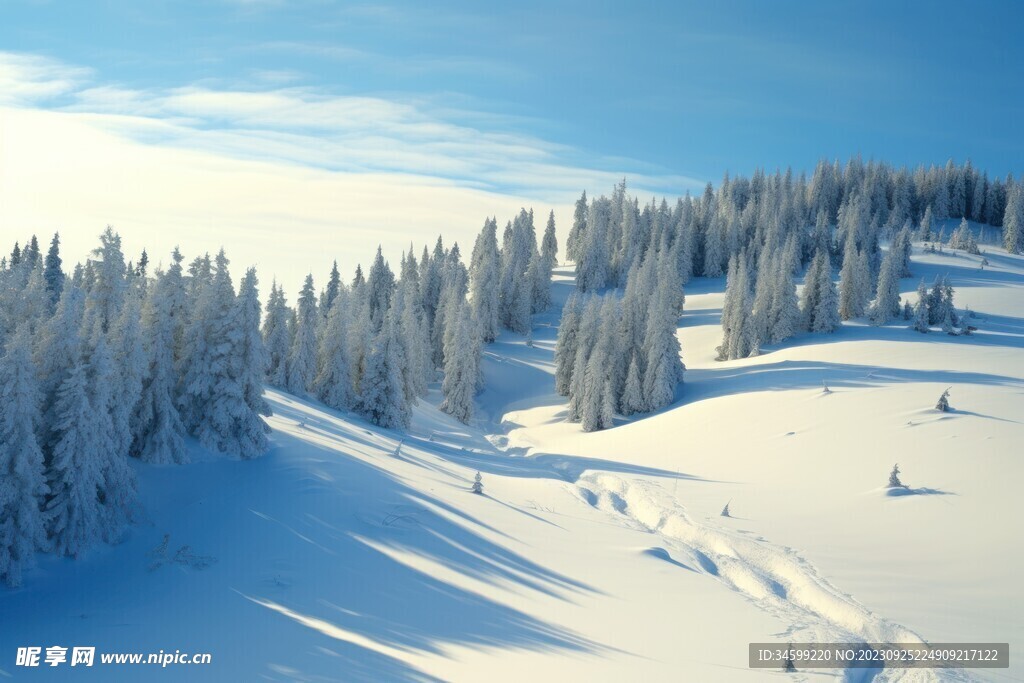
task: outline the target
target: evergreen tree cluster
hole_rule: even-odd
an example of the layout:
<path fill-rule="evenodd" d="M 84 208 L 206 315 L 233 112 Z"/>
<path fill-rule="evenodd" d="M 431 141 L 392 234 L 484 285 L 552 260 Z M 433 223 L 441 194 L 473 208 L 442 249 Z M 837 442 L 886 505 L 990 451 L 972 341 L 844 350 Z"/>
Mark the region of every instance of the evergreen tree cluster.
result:
<path fill-rule="evenodd" d="M 342 282 L 335 263 L 326 286 L 317 296 L 312 275 L 307 276 L 294 310 L 288 306 L 284 290 L 274 282 L 266 307 L 262 335 L 268 357 L 267 382 L 296 394 L 311 396 L 336 409 L 353 410 L 385 428 L 407 428 L 416 402 L 427 393 L 428 384 L 443 374 L 441 409 L 467 424 L 473 416 L 473 397 L 482 389 L 481 345 L 494 341 L 502 328 L 526 334 L 531 328 L 531 315 L 550 306 L 550 282 L 558 251 L 553 213 L 538 248 L 532 211 L 522 210 L 505 228 L 502 244 L 498 245 L 496 219 L 487 219 L 475 243 L 467 269 L 458 244 L 446 249 L 441 237 L 417 259 L 411 246 L 402 256 L 397 275 L 379 249 L 366 276 L 359 266 L 349 286 Z"/>
<path fill-rule="evenodd" d="M 969 226 L 966 219 L 962 219 L 961 223 L 951 236 L 948 244 L 951 249 L 963 251 L 970 254 L 979 255 L 980 251 L 978 244 L 973 232 Z"/>
<path fill-rule="evenodd" d="M 966 322 L 962 320 L 955 307 L 954 300 L 955 291 L 947 277 L 936 277 L 930 290 L 926 287 L 924 280 L 919 283 L 917 293 L 917 301 L 910 312 L 911 325 L 913 329 L 922 333 L 929 333 L 933 326 L 939 326 L 943 332 L 954 335 L 969 333 Z"/>
<path fill-rule="evenodd" d="M 616 187 L 611 197 L 588 198 L 585 192 L 577 202 L 566 248 L 567 257 L 577 264 L 577 286 L 585 292 L 624 286 L 630 270 L 650 247 L 672 250 L 684 286 L 693 276 L 719 277 L 727 273 L 730 260 L 745 250 L 748 259 L 756 268 L 763 249 L 781 250 L 794 235 L 800 268 L 808 264 L 819 249 L 827 252 L 834 267 L 844 266 L 851 275 L 844 301 L 846 314 L 862 310 L 875 292 L 853 281 L 853 271 L 863 270 L 860 260 L 866 260 L 873 284 L 882 261 L 878 243 L 895 240 L 905 227 L 913 240 L 932 241 L 935 221 L 960 218 L 1003 228 L 1005 248 L 1014 254 L 1024 250 L 1024 192 L 1012 176 L 990 179 L 967 162 L 959 167 L 951 161 L 943 167 L 900 168 L 855 157 L 847 163 L 820 161 L 810 178 L 787 171 L 768 174 L 759 169 L 751 178 L 725 176 L 716 191 L 709 183 L 700 197 L 684 196 L 671 205 L 664 199 L 641 206 L 636 198 L 628 196 L 624 182 Z M 753 287 L 753 267 L 748 274 Z M 847 244 L 853 239 L 856 252 Z"/>
<path fill-rule="evenodd" d="M 260 416 L 270 414 L 261 392 L 266 357 L 259 329 L 260 310 L 255 271 L 249 270 L 235 292 L 224 253 L 196 258 L 185 273 L 181 255 L 175 250 L 168 268 L 148 275 L 148 257 L 144 251 L 136 265 L 125 261 L 119 235 L 107 227 L 92 258 L 74 268 L 70 278 L 63 272 L 57 235 L 44 257 L 34 236 L 23 249 L 16 246 L 0 270 L 0 579 L 16 585 L 38 550 L 75 557 L 98 541 L 116 541 L 131 518 L 136 500 L 135 474 L 128 457 L 152 463 L 179 463 L 187 460 L 186 435 L 192 435 L 210 450 L 248 459 L 266 450 L 268 428 Z"/>
<path fill-rule="evenodd" d="M 1012 178 L 991 180 L 968 164 L 910 170 L 855 158 L 846 164 L 820 162 L 810 179 L 778 171 L 770 175 L 758 170 L 751 178 L 726 176 L 716 191 L 709 183 L 701 197 L 684 196 L 671 208 L 665 199 L 642 206 L 627 194 L 624 181 L 610 196 L 588 199 L 585 192 L 577 202 L 566 251 L 577 264 L 577 286 L 585 292 L 625 286 L 631 272 L 650 250 L 665 254 L 675 267 L 674 277 L 684 286 L 693 276 L 728 277 L 722 315 L 723 340 L 717 351 L 719 360 L 756 356 L 764 344 L 780 342 L 801 331 L 832 332 L 845 320 L 866 316 L 879 326 L 900 315 L 899 279 L 908 276 L 912 240 L 935 240 L 933 222 L 951 217 L 964 219 L 954 237 L 958 248 L 977 254 L 977 245 L 966 219 L 1004 227 L 1004 243 L 1009 251 L 1024 249 L 1017 225 L 1024 231 L 1024 193 Z M 806 266 L 805 285 L 798 300 L 795 279 Z M 833 268 L 839 270 L 839 287 L 833 283 Z M 887 240 L 890 246 L 884 253 L 880 245 Z"/>
<path fill-rule="evenodd" d="M 671 403 L 684 372 L 676 330 L 683 303 L 683 292 L 671 250 L 658 251 L 651 249 L 629 270 L 623 292 L 610 292 L 602 296 L 592 293 L 573 294 L 564 307 L 555 348 L 556 391 L 569 398 L 569 420 L 581 423 L 585 431 L 611 428 L 616 413 L 626 416 L 655 410 Z"/>

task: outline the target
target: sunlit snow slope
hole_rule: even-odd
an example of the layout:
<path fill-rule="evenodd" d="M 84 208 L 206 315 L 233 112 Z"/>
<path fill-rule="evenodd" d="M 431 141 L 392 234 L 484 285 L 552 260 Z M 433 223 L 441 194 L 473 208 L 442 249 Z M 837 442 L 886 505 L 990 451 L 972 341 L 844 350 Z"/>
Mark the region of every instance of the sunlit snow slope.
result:
<path fill-rule="evenodd" d="M 193 465 L 140 468 L 140 519 L 124 542 L 74 562 L 46 557 L 20 589 L 0 591 L 0 675 L 20 680 L 528 681 L 663 681 L 816 680 L 836 672 L 786 674 L 747 669 L 747 643 L 754 641 L 1010 641 L 1012 669 L 969 672 L 859 671 L 850 680 L 1024 680 L 1024 544 L 1019 499 L 1024 409 L 1024 260 L 989 247 L 984 271 L 977 257 L 916 254 L 905 292 L 948 272 L 960 307 L 970 305 L 979 331 L 971 337 L 917 334 L 900 322 L 881 328 L 849 323 L 836 335 L 799 337 L 754 359 L 715 363 L 723 280 L 691 282 L 679 330 L 688 376 L 671 408 L 591 435 L 564 421 L 564 399 L 553 393 L 553 352 L 557 313 L 536 317 L 532 346 L 509 334 L 485 349 L 486 383 L 475 424 L 467 428 L 435 410 L 436 394 L 418 407 L 410 434 L 382 431 L 355 417 L 271 390 L 273 450 L 257 462 L 232 462 L 195 450 Z M 98 652 L 211 652 L 211 665 L 24 669 L 13 665 L 15 649 L 27 645 L 96 645 Z M 915 495 L 887 496 L 883 486 L 895 461 Z M 555 287 L 559 305 L 571 290 L 570 271 L 560 271 Z M 942 415 L 931 408 L 948 386 L 954 411 Z M 485 496 L 468 492 L 475 471 L 483 473 Z M 734 517 L 718 516 L 727 501 Z"/>

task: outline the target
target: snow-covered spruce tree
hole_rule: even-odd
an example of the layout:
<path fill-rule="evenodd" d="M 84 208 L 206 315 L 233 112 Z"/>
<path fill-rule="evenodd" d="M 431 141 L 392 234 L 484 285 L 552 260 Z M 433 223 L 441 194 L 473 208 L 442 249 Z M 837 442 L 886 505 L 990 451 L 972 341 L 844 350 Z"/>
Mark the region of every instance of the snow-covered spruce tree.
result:
<path fill-rule="evenodd" d="M 380 330 L 385 316 L 389 308 L 396 284 L 394 275 L 389 265 L 384 259 L 382 253 L 382 249 L 379 245 L 377 253 L 370 269 L 367 281 L 369 307 L 371 323 L 375 332 Z"/>
<path fill-rule="evenodd" d="M 306 278 L 297 303 L 296 320 L 294 335 L 287 359 L 287 388 L 289 392 L 301 396 L 310 393 L 316 374 L 316 358 L 318 319 L 316 307 L 316 299 L 312 275 L 308 274 Z"/>
<path fill-rule="evenodd" d="M 567 413 L 567 419 L 572 422 L 580 421 L 582 413 L 582 404 L 585 392 L 586 370 L 590 355 L 600 332 L 599 327 L 600 321 L 601 301 L 596 295 L 590 294 L 583 305 L 576 337 L 576 349 L 573 355 L 573 364 L 569 387 Z"/>
<path fill-rule="evenodd" d="M 125 293 L 127 289 L 126 276 L 127 270 L 121 247 L 121 237 L 108 226 L 100 236 L 101 246 L 94 251 L 96 259 L 92 261 L 94 279 L 88 284 L 85 311 L 85 327 L 91 331 L 98 330 L 105 334 L 110 328 L 119 315 Z"/>
<path fill-rule="evenodd" d="M 113 356 L 105 335 L 99 334 L 93 346 L 88 352 L 87 368 L 88 402 L 92 412 L 93 430 L 96 441 L 95 455 L 100 469 L 99 506 L 100 527 L 102 539 L 111 542 L 118 539 L 131 518 L 136 498 L 137 485 L 134 471 L 127 462 L 127 446 L 120 450 L 130 439 L 130 434 L 119 434 L 119 425 L 114 422 L 114 405 L 119 399 L 114 390 L 118 375 Z"/>
<path fill-rule="evenodd" d="M 458 311 L 458 307 L 465 298 L 468 290 L 468 271 L 461 263 L 458 245 L 454 244 L 446 256 L 442 271 L 442 288 L 431 334 L 431 341 L 434 367 L 442 368 L 444 364 L 444 351 L 446 338 L 454 333 L 454 322 Z"/>
<path fill-rule="evenodd" d="M 903 484 L 899 478 L 900 471 L 897 462 L 890 473 L 887 488 L 906 488 L 906 485 Z"/>
<path fill-rule="evenodd" d="M 753 303 L 746 253 L 744 252 L 730 259 L 725 299 L 722 311 L 722 325 L 724 334 L 722 343 L 717 349 L 717 360 L 731 360 L 756 355 L 758 347 L 754 326 Z"/>
<path fill-rule="evenodd" d="M 643 391 L 648 410 L 655 410 L 671 403 L 674 399 L 676 387 L 682 382 L 685 368 L 681 359 L 681 349 L 676 333 L 679 315 L 678 300 L 679 294 L 672 281 L 662 279 L 652 298 L 644 341 L 644 351 L 646 356 Z"/>
<path fill-rule="evenodd" d="M 473 414 L 473 400 L 478 384 L 480 344 L 475 325 L 469 305 L 464 302 L 458 307 L 454 323 L 455 333 L 446 341 L 444 379 L 442 385 L 443 399 L 440 409 L 464 423 L 468 424 Z"/>
<path fill-rule="evenodd" d="M 605 197 L 591 201 L 587 215 L 586 226 L 582 236 L 582 241 L 577 259 L 576 280 L 577 287 L 584 291 L 596 291 L 605 287 L 608 281 L 609 259 L 607 238 L 610 208 L 610 203 Z"/>
<path fill-rule="evenodd" d="M 557 264 L 558 245 L 556 231 L 554 212 L 551 210 L 541 243 L 540 254 L 540 278 L 537 289 L 534 294 L 535 300 L 535 310 L 539 312 L 549 309 L 551 302 L 551 291 L 552 273 Z"/>
<path fill-rule="evenodd" d="M 912 329 L 922 333 L 928 333 L 930 329 L 928 305 L 928 300 L 929 296 L 923 278 L 917 288 L 917 300 L 913 310 L 913 318 Z"/>
<path fill-rule="evenodd" d="M 365 417 L 378 426 L 390 429 L 401 429 L 407 427 L 411 418 L 411 411 L 405 399 L 402 383 L 400 362 L 395 327 L 390 316 L 386 316 L 381 329 L 375 336 L 373 343 L 365 359 L 365 369 L 360 383 L 359 410 Z"/>
<path fill-rule="evenodd" d="M 95 413 L 89 401 L 85 363 L 78 357 L 56 392 L 56 401 L 53 405 L 51 428 L 55 442 L 48 456 L 47 483 L 50 493 L 46 503 L 44 513 L 50 547 L 56 554 L 76 557 L 101 538 L 102 522 L 99 493 L 103 480 L 101 468 L 101 439 L 95 424 Z"/>
<path fill-rule="evenodd" d="M 878 326 L 883 325 L 900 313 L 900 284 L 899 271 L 901 267 L 901 256 L 893 246 L 889 250 L 883 260 L 877 286 L 876 296 L 870 312 L 871 324 Z"/>
<path fill-rule="evenodd" d="M 419 303 L 420 299 L 416 276 L 410 272 L 409 278 L 403 277 L 396 295 L 398 301 L 397 314 L 401 329 L 400 338 L 405 348 L 406 365 L 403 369 L 403 380 L 408 400 L 414 403 L 417 397 L 425 396 L 428 390 L 428 385 L 433 376 L 432 354 L 430 334 L 424 311 Z"/>
<path fill-rule="evenodd" d="M 260 331 L 261 309 L 258 290 L 258 279 L 255 268 L 249 267 L 240 283 L 237 299 L 236 322 L 240 336 L 236 354 L 238 380 L 241 384 L 243 396 L 246 404 L 253 413 L 263 416 L 269 416 L 273 413 L 263 395 L 263 383 L 268 362 L 267 353 Z M 269 432 L 269 426 L 261 421 L 265 430 Z"/>
<path fill-rule="evenodd" d="M 568 397 L 578 344 L 578 337 L 582 311 L 581 303 L 578 294 L 572 293 L 564 305 L 559 324 L 555 347 L 555 383 L 556 393 Z"/>
<path fill-rule="evenodd" d="M 791 235 L 783 251 L 781 260 L 775 269 L 774 286 L 771 308 L 771 327 L 768 338 L 771 343 L 778 343 L 785 340 L 794 335 L 799 328 L 801 316 L 794 278 L 794 273 L 798 266 L 798 249 L 795 235 Z"/>
<path fill-rule="evenodd" d="M 855 233 L 851 230 L 846 236 L 840 280 L 839 312 L 841 320 L 849 320 L 863 315 L 865 306 L 865 286 L 869 281 L 871 275 L 867 271 L 867 262 L 863 254 L 857 247 Z"/>
<path fill-rule="evenodd" d="M 44 278 L 46 282 L 46 288 L 50 296 L 51 306 L 56 306 L 62 292 L 66 277 L 62 269 L 62 262 L 59 252 L 60 239 L 59 238 L 59 233 L 55 233 L 45 259 L 44 274 Z"/>
<path fill-rule="evenodd" d="M 567 238 L 566 249 L 566 258 L 571 261 L 578 262 L 583 236 L 586 230 L 586 221 L 589 209 L 585 190 L 575 204 L 573 223 Z"/>
<path fill-rule="evenodd" d="M 616 401 L 613 394 L 611 373 L 614 367 L 613 360 L 618 351 L 615 347 L 616 336 L 609 334 L 602 334 L 598 333 L 586 365 L 583 386 L 583 394 L 580 404 L 580 419 L 583 430 L 588 432 L 612 427 Z M 612 330 L 618 326 L 619 308 L 613 294 L 605 295 L 600 310 L 599 326 L 601 330 Z"/>
<path fill-rule="evenodd" d="M 157 464 L 184 463 L 188 460 L 184 442 L 185 429 L 174 401 L 176 378 L 174 359 L 176 346 L 175 335 L 175 301 L 185 293 L 182 289 L 180 255 L 174 260 L 166 273 L 157 271 L 155 283 L 150 289 L 142 314 L 142 322 L 147 368 L 133 423 L 133 441 L 131 453 L 145 462 Z"/>
<path fill-rule="evenodd" d="M 470 284 L 470 296 L 474 314 L 480 325 L 480 336 L 484 343 L 492 343 L 498 335 L 500 322 L 499 311 L 500 258 L 497 240 L 497 221 L 492 218 L 486 220 L 474 246 L 469 270 Z"/>
<path fill-rule="evenodd" d="M 262 334 L 268 358 L 267 365 L 267 380 L 269 384 L 284 389 L 287 385 L 287 360 L 292 341 L 289 329 L 289 319 L 290 315 L 283 289 L 274 280 L 266 306 L 266 313 L 263 324 Z"/>
<path fill-rule="evenodd" d="M 0 474 L 0 544 L 0 580 L 11 586 L 19 586 L 23 571 L 34 565 L 35 550 L 44 548 L 46 537 L 41 508 L 49 489 L 45 485 L 43 454 L 37 439 L 37 431 L 40 426 L 41 394 L 31 353 L 31 337 L 27 326 L 23 325 L 8 339 L 0 364 Z"/>
<path fill-rule="evenodd" d="M 116 367 L 113 379 L 114 384 L 110 409 L 115 439 L 114 452 L 124 456 L 129 453 L 137 428 L 136 422 L 137 412 L 148 367 L 148 359 L 144 348 L 142 331 L 140 325 L 142 291 L 135 289 L 127 293 L 120 315 L 109 333 L 110 344 Z"/>
<path fill-rule="evenodd" d="M 321 315 L 326 319 L 328 317 L 330 309 L 333 305 L 340 292 L 342 285 L 339 271 L 337 265 L 336 259 L 332 265 L 328 280 L 328 284 L 323 293 L 323 299 L 319 307 Z"/>
<path fill-rule="evenodd" d="M 900 256 L 901 267 L 899 276 L 903 278 L 912 276 L 910 268 L 912 247 L 910 222 L 908 220 L 897 235 L 892 247 Z"/>
<path fill-rule="evenodd" d="M 838 296 L 831 274 L 831 267 L 827 254 L 818 249 L 805 276 L 805 283 L 801 300 L 801 310 L 805 329 L 812 332 L 832 332 L 840 327 L 841 321 L 838 310 Z"/>
<path fill-rule="evenodd" d="M 639 368 L 637 362 L 636 354 L 631 354 L 628 367 L 624 388 L 619 403 L 621 415 L 628 416 L 644 411 L 645 405 L 642 394 L 642 389 Z"/>
<path fill-rule="evenodd" d="M 929 204 L 925 210 L 919 225 L 917 240 L 924 242 L 928 242 L 934 239 L 933 226 L 934 222 L 932 205 Z"/>
<path fill-rule="evenodd" d="M 179 403 L 184 423 L 206 448 L 241 458 L 257 457 L 266 450 L 267 440 L 263 421 L 247 402 L 243 375 L 251 377 L 252 369 L 240 367 L 243 357 L 241 349 L 243 335 L 241 307 L 236 299 L 228 269 L 228 261 L 222 249 L 216 259 L 216 270 L 212 282 L 200 292 L 186 336 L 193 360 L 182 377 Z"/>
<path fill-rule="evenodd" d="M 320 339 L 318 363 L 319 372 L 315 382 L 315 390 L 318 397 L 329 407 L 340 410 L 346 410 L 354 407 L 355 397 L 353 380 L 352 361 L 349 351 L 349 341 L 347 329 L 349 323 L 348 292 L 341 286 L 331 307 Z"/>
<path fill-rule="evenodd" d="M 1011 186 L 1008 190 L 1006 206 L 1003 219 L 1004 248 L 1011 254 L 1019 254 L 1024 252 L 1024 186 L 1018 183 Z"/>

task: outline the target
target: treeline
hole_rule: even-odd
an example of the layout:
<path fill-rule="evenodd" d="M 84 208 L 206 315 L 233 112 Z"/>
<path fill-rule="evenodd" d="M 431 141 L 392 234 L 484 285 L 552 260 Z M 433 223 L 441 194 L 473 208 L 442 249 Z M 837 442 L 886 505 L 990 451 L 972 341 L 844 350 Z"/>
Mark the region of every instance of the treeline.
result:
<path fill-rule="evenodd" d="M 235 291 L 225 252 L 195 258 L 188 266 L 176 248 L 167 267 L 150 274 L 145 250 L 136 264 L 126 262 L 118 235 L 108 227 L 91 259 L 64 274 L 57 235 L 44 256 L 35 237 L 0 260 L 0 521 L 0 580 L 16 585 L 38 550 L 75 557 L 96 542 L 119 539 L 136 506 L 136 480 L 128 458 L 161 465 L 188 461 L 188 435 L 212 451 L 246 459 L 266 451 L 270 409 L 262 394 L 264 381 L 298 394 L 314 396 L 332 407 L 356 410 L 380 426 L 401 428 L 408 424 L 412 405 L 443 372 L 441 408 L 464 422 L 472 417 L 473 396 L 481 389 L 480 344 L 493 340 L 502 326 L 528 332 L 531 313 L 549 305 L 550 279 L 557 251 L 553 216 L 538 250 L 531 212 L 522 211 L 506 228 L 501 249 L 497 248 L 496 220 L 486 220 L 467 270 L 457 244 L 446 250 L 441 239 L 419 259 L 404 253 L 397 277 L 379 251 L 365 278 L 360 267 L 350 285 L 343 284 L 336 265 L 319 296 L 309 275 L 293 309 L 288 306 L 283 288 L 273 284 L 263 317 L 255 269 L 248 269 Z"/>
<path fill-rule="evenodd" d="M 845 245 L 845 231 L 840 227 L 842 214 L 856 210 L 857 233 L 858 244 L 866 238 L 870 252 L 880 238 L 890 240 L 909 222 L 911 233 L 947 218 L 963 218 L 1003 228 L 1004 247 L 1013 254 L 1024 250 L 1024 190 L 1012 177 L 991 179 L 970 164 L 908 169 L 877 162 L 866 163 L 855 157 L 845 164 L 821 161 L 810 178 L 787 171 L 770 174 L 758 170 L 751 178 L 725 176 L 717 189 L 709 183 L 700 197 L 684 196 L 671 205 L 664 199 L 641 206 L 636 198 L 627 196 L 624 182 L 610 196 L 588 201 L 585 192 L 578 202 L 566 247 L 567 258 L 577 264 L 577 285 L 585 291 L 624 286 L 630 270 L 649 248 L 671 251 L 684 286 L 693 276 L 719 277 L 726 274 L 730 260 L 744 250 L 756 265 L 766 244 L 782 248 L 791 234 L 796 236 L 800 267 L 810 262 L 819 246 L 827 246 L 833 265 L 839 265 Z M 914 238 L 925 241 L 935 238 L 915 233 Z M 873 257 L 875 269 L 881 258 Z"/>

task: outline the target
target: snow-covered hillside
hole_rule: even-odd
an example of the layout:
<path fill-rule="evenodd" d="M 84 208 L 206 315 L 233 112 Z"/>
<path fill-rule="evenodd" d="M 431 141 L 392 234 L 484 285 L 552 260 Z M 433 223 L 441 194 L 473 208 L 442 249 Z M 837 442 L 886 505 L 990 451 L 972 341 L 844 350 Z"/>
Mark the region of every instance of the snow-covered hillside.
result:
<path fill-rule="evenodd" d="M 1010 641 L 1012 669 L 963 672 L 918 670 L 854 671 L 851 680 L 1024 679 L 1024 543 L 1019 502 L 1024 405 L 1024 259 L 990 247 L 984 257 L 913 253 L 913 277 L 902 281 L 904 296 L 938 274 L 951 276 L 958 306 L 974 310 L 974 336 L 920 335 L 899 321 L 880 328 L 849 322 L 835 335 L 801 335 L 752 359 L 715 362 L 724 279 L 691 281 L 679 334 L 688 371 L 675 403 L 659 412 L 592 434 L 564 421 L 565 399 L 553 392 L 553 348 L 560 307 L 573 287 L 571 270 L 557 272 L 552 312 L 534 317 L 533 344 L 507 332 L 484 350 L 485 391 L 478 397 L 477 418 L 469 428 L 437 410 L 438 390 L 417 408 L 408 434 L 379 429 L 354 416 L 270 390 L 272 450 L 262 459 L 243 462 L 211 457 L 193 443 L 192 464 L 179 467 L 137 466 L 144 505 L 126 541 L 74 561 L 46 556 L 19 588 L 0 592 L 0 653 L 22 646 L 96 646 L 98 652 L 210 652 L 210 665 L 109 665 L 83 669 L 15 668 L 5 653 L 0 674 L 22 679 L 140 680 L 140 672 L 161 680 L 452 681 L 590 680 L 719 681 L 774 679 L 784 674 L 747 669 L 747 643 L 755 641 Z M 887 475 L 897 461 L 912 495 L 887 496 Z M 933 404 L 948 386 L 953 412 L 937 413 Z M 484 496 L 469 492 L 477 471 L 483 475 Z M 832 673 L 790 673 L 792 680 L 813 680 Z"/>

